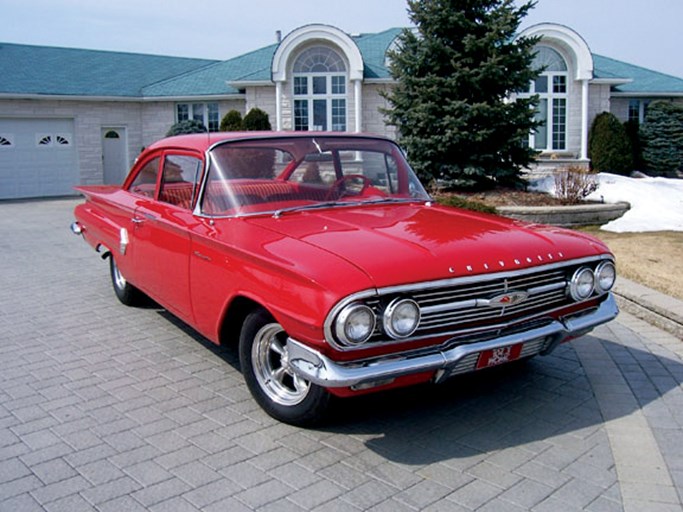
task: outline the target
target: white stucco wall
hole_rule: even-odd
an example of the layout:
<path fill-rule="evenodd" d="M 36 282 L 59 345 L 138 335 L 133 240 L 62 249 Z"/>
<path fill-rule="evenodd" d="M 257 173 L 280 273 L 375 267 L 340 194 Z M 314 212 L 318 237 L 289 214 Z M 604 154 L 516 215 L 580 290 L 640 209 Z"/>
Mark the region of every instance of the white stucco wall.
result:
<path fill-rule="evenodd" d="M 597 115 L 605 111 L 609 112 L 611 108 L 611 102 L 610 85 L 604 84 L 590 84 L 589 87 L 588 123 L 589 129 Z"/>
<path fill-rule="evenodd" d="M 389 109 L 390 105 L 389 102 L 381 96 L 380 92 L 385 92 L 391 89 L 391 85 L 387 84 L 363 84 L 362 125 L 362 131 L 387 136 L 392 138 L 396 138 L 396 127 L 385 125 L 385 117 L 380 111 L 381 108 Z"/>
<path fill-rule="evenodd" d="M 246 100 L 242 107 L 243 111 L 243 115 L 247 114 L 251 109 L 256 107 L 266 112 L 268 115 L 271 125 L 275 130 L 276 122 L 276 90 L 274 85 L 272 86 L 246 87 Z M 240 109 L 232 106 L 239 111 Z M 223 111 L 220 115 L 224 115 Z"/>

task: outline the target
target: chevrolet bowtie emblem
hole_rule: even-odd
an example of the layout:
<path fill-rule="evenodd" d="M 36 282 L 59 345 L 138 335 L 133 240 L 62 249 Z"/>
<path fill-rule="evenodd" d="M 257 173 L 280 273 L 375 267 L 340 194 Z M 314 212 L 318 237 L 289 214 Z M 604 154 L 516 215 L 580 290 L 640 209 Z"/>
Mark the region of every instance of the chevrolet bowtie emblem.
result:
<path fill-rule="evenodd" d="M 488 300 L 488 306 L 493 307 L 500 307 L 500 308 L 512 306 L 519 304 L 526 300 L 528 297 L 528 293 L 523 291 L 511 291 L 500 295 L 498 295 Z"/>

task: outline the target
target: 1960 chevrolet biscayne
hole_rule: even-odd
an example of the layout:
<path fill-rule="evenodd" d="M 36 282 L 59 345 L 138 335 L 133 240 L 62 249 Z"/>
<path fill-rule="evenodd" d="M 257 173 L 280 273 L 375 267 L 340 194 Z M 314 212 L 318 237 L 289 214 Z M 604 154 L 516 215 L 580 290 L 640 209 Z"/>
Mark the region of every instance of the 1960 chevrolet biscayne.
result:
<path fill-rule="evenodd" d="M 182 135 L 151 144 L 139 157 L 122 186 L 78 186 L 86 201 L 76 207 L 72 229 L 109 260 L 114 292 L 124 304 L 133 305 L 146 294 L 214 343 L 238 342 L 242 371 L 249 390 L 267 413 L 282 421 L 303 425 L 321 418 L 332 396 L 344 397 L 425 382 L 440 382 L 449 377 L 552 351 L 556 346 L 616 317 L 618 310 L 610 290 L 616 278 L 613 256 L 603 243 L 588 236 L 548 226 L 526 225 L 508 219 L 435 205 L 407 163 L 400 148 L 389 139 L 346 133 L 250 133 Z"/>

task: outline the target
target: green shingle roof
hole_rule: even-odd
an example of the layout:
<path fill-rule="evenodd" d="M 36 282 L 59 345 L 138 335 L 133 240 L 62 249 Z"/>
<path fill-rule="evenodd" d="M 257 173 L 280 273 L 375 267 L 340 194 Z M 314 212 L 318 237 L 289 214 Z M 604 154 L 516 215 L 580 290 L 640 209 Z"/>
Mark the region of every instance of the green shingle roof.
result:
<path fill-rule="evenodd" d="M 219 96 L 239 93 L 239 83 L 267 82 L 271 80 L 272 58 L 278 46 L 274 44 L 225 61 L 102 51 L 0 43 L 0 94 L 21 94 L 108 97 L 159 97 Z M 683 79 L 668 75 L 599 55 L 593 55 L 595 77 L 606 79 L 630 79 L 629 83 L 613 86 L 614 92 L 640 94 L 683 94 Z M 402 28 L 392 28 L 382 32 L 352 36 L 364 60 L 364 78 L 369 79 L 389 79 L 390 75 L 386 65 L 386 54 L 392 43 L 401 34 Z"/>
<path fill-rule="evenodd" d="M 611 78 L 630 79 L 631 82 L 612 87 L 614 92 L 639 94 L 683 94 L 683 79 L 599 55 L 593 54 L 594 68 L 594 78 Z"/>
<path fill-rule="evenodd" d="M 0 43 L 0 94 L 20 93 L 24 94 L 123 97 L 139 97 L 143 87 L 152 83 L 199 69 L 216 62 L 212 60 L 161 56 L 114 52 Z"/>
<path fill-rule="evenodd" d="M 144 96 L 149 97 L 235 94 L 240 91 L 228 83 L 240 80 L 270 80 L 270 69 L 273 55 L 277 47 L 277 43 L 229 60 L 215 63 L 193 72 L 171 78 L 146 87 L 142 91 Z"/>
<path fill-rule="evenodd" d="M 267 82 L 271 80 L 272 60 L 278 45 L 274 44 L 226 61 L 217 63 L 202 69 L 152 85 L 143 89 L 143 95 L 147 97 L 164 96 L 219 95 L 238 93 L 239 82 Z M 385 63 L 385 58 L 388 48 L 400 32 L 401 28 L 394 28 L 375 34 L 364 34 L 353 37 L 364 59 L 364 78 L 390 78 Z"/>

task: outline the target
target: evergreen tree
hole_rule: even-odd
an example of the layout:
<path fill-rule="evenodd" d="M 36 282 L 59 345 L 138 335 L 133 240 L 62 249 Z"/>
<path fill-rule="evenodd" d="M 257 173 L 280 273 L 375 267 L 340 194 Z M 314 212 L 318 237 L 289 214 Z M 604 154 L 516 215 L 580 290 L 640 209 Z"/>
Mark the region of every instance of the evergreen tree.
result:
<path fill-rule="evenodd" d="M 683 106 L 665 101 L 658 101 L 649 105 L 645 121 L 641 127 L 640 133 L 643 150 L 643 158 L 650 173 L 665 176 L 675 176 L 677 170 L 683 170 Z"/>
<path fill-rule="evenodd" d="M 238 131 L 242 130 L 242 124 L 243 122 L 241 113 L 238 111 L 233 109 L 226 113 L 222 119 L 220 125 L 220 131 Z"/>
<path fill-rule="evenodd" d="M 245 131 L 270 131 L 272 128 L 269 119 L 268 114 L 264 111 L 258 108 L 252 108 L 244 117 L 242 124 Z"/>
<path fill-rule="evenodd" d="M 399 37 L 397 49 L 390 52 L 390 72 L 398 84 L 385 96 L 392 107 L 384 112 L 389 124 L 397 127 L 399 141 L 406 149 L 412 165 L 424 180 L 440 179 L 459 186 L 491 186 L 495 184 L 510 185 L 521 181 L 521 170 L 532 162 L 536 153 L 528 146 L 528 136 L 539 124 L 533 119 L 538 97 L 510 99 L 515 93 L 525 92 L 540 70 L 531 70 L 537 38 L 516 37 L 520 21 L 534 5 L 530 0 L 517 9 L 514 0 L 408 0 L 409 15 L 417 30 L 405 29 Z"/>
<path fill-rule="evenodd" d="M 597 172 L 610 172 L 628 176 L 633 170 L 633 149 L 624 125 L 612 114 L 608 112 L 601 112 L 593 121 L 589 135 L 588 146 L 588 155 L 591 160 L 591 169 Z"/>
<path fill-rule="evenodd" d="M 189 120 L 185 120 L 178 122 L 171 126 L 171 127 L 166 134 L 166 136 L 171 136 L 183 134 L 202 133 L 208 132 L 208 131 L 202 122 L 198 120 L 193 119 Z"/>

